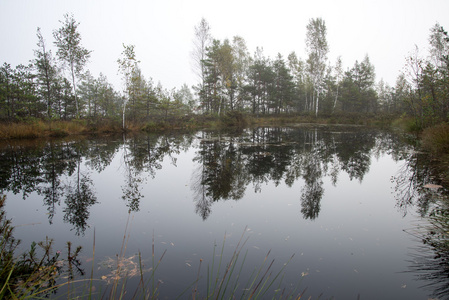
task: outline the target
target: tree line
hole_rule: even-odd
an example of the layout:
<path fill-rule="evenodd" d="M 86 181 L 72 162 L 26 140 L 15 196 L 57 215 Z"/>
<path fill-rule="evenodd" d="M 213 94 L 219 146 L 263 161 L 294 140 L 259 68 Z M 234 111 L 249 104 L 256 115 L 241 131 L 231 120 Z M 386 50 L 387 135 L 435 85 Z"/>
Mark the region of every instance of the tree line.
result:
<path fill-rule="evenodd" d="M 316 116 L 344 113 L 393 114 L 407 114 L 414 117 L 416 126 L 420 128 L 447 121 L 449 110 L 449 38 L 447 32 L 437 23 L 430 31 L 429 41 L 430 49 L 428 57 L 421 57 L 417 48 L 406 60 L 405 70 L 398 77 L 394 88 L 382 80 L 376 82 L 375 68 L 368 55 L 344 71 L 341 55 L 333 65 L 328 58 L 329 49 L 325 20 L 318 18 L 309 20 L 305 41 L 306 58 L 301 58 L 293 51 L 285 58 L 280 53 L 274 58 L 267 57 L 259 46 L 251 55 L 243 38 L 239 36 L 222 40 L 213 38 L 209 23 L 203 18 L 194 29 L 193 48 L 191 54 L 198 83 L 190 89 L 186 84 L 178 89 L 168 90 L 144 76 L 136 56 L 134 45 L 123 45 L 123 51 L 117 61 L 124 86 L 123 92 L 116 91 L 102 73 L 96 78 L 85 68 L 92 52 L 83 47 L 78 29 L 79 24 L 71 14 L 65 14 L 60 28 L 53 31 L 56 56 L 49 50 L 41 31 L 37 29 L 37 48 L 34 52 L 34 59 L 27 65 L 19 65 L 13 68 L 6 62 L 0 67 L 0 121 L 20 121 L 32 118 L 68 120 L 78 118 L 122 120 L 124 127 L 126 121 L 143 123 L 195 114 L 220 116 L 234 112 L 258 115 L 304 113 Z"/>
<path fill-rule="evenodd" d="M 126 115 L 132 121 L 141 122 L 150 120 L 150 116 L 162 116 L 166 118 L 170 115 L 185 113 L 193 109 L 192 96 L 189 88 L 185 85 L 178 89 L 166 90 L 159 84 L 154 84 L 151 78 L 145 79 L 134 55 L 134 46 L 124 45 L 122 56 L 118 60 L 118 69 L 123 76 L 125 88 L 124 92 L 116 91 L 103 73 L 96 78 L 86 69 L 86 65 L 90 58 L 91 51 L 84 48 L 81 43 L 81 36 L 78 29 L 79 24 L 72 14 L 65 14 L 60 28 L 53 31 L 54 44 L 57 50 L 55 56 L 50 50 L 39 28 L 37 28 L 37 47 L 34 51 L 34 58 L 27 65 L 21 64 L 14 68 L 5 61 L 0 68 L 0 121 L 21 121 L 33 119 L 60 120 L 68 120 L 82 118 L 97 120 L 106 119 L 120 119 Z"/>
<path fill-rule="evenodd" d="M 394 88 L 383 81 L 376 82 L 375 66 L 370 62 L 368 54 L 360 62 L 356 60 L 352 67 L 344 71 L 340 55 L 333 65 L 328 59 L 329 47 L 326 36 L 327 29 L 324 20 L 318 18 L 309 20 L 305 42 L 307 58 L 301 59 L 293 50 L 285 59 L 280 53 L 273 59 L 264 55 L 262 48 L 257 48 L 253 55 L 249 53 L 243 38 L 238 36 L 222 41 L 212 38 L 209 25 L 204 18 L 195 29 L 195 38 L 194 49 L 192 53 L 200 83 L 194 87 L 199 100 L 199 107 L 202 112 L 220 114 L 236 110 L 249 112 L 253 114 L 296 113 L 322 114 L 326 115 L 338 113 L 376 113 L 399 114 L 406 113 L 414 117 L 420 128 L 446 121 L 448 117 L 449 77 L 449 38 L 447 32 L 438 23 L 433 27 L 429 38 L 430 54 L 429 58 L 422 58 L 416 52 L 407 58 L 405 71 L 399 75 Z"/>

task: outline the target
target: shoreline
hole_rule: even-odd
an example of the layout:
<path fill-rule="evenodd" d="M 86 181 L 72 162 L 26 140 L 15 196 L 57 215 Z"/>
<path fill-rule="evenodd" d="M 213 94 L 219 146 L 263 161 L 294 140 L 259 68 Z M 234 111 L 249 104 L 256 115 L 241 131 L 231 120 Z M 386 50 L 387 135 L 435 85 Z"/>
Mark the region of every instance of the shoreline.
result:
<path fill-rule="evenodd" d="M 137 122 L 128 122 L 124 130 L 120 121 L 109 119 L 94 120 L 90 119 L 76 119 L 64 121 L 52 121 L 36 119 L 19 122 L 6 122 L 0 123 L 0 140 L 19 139 L 28 139 L 50 137 L 62 137 L 76 135 L 104 134 L 109 133 L 138 132 L 163 132 L 177 130 L 196 130 L 204 128 L 216 129 L 231 128 L 243 128 L 249 126 L 263 126 L 272 125 L 281 126 L 291 124 L 353 125 L 358 125 L 382 127 L 390 127 L 394 120 L 393 116 L 371 116 L 359 115 L 321 116 L 317 117 L 309 115 L 289 114 L 259 116 L 247 115 L 238 113 L 232 113 L 222 117 L 214 116 L 193 115 L 167 120 L 157 120 Z"/>

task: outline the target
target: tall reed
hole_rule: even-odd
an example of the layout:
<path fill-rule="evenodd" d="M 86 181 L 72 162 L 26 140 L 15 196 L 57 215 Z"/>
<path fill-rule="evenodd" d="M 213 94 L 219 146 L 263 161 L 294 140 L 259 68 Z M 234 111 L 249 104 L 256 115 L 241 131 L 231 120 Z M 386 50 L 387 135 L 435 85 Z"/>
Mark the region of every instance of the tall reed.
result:
<path fill-rule="evenodd" d="M 294 295 L 297 290 L 289 291 L 292 293 L 287 294 L 280 288 L 282 284 L 282 276 L 286 267 L 294 257 L 294 254 L 276 273 L 273 269 L 274 259 L 269 260 L 271 249 L 266 255 L 263 261 L 259 267 L 254 269 L 246 283 L 242 285 L 243 278 L 242 273 L 244 269 L 248 251 L 242 252 L 249 238 L 245 237 L 246 227 L 231 256 L 223 266 L 225 253 L 226 235 L 224 236 L 218 261 L 215 260 L 216 256 L 216 243 L 214 247 L 211 267 L 207 266 L 206 287 L 206 292 L 205 299 L 264 299 L 267 297 L 271 297 L 279 299 L 299 299 L 303 294 Z M 199 297 L 198 282 L 201 278 L 200 273 L 198 269 L 198 274 L 194 289 L 192 293 L 192 299 Z M 278 286 L 276 289 L 272 286 L 278 281 Z M 200 269 L 203 261 L 201 258 L 199 267 Z"/>

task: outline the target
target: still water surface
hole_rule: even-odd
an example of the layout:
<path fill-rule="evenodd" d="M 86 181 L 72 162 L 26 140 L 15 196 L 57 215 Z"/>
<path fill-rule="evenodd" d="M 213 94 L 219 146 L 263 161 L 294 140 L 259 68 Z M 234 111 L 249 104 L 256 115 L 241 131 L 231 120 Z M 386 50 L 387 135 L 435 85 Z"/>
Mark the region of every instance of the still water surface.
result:
<path fill-rule="evenodd" d="M 7 194 L 6 213 L 16 227 L 15 234 L 24 245 L 50 237 L 55 240 L 55 250 L 64 249 L 66 240 L 83 247 L 81 265 L 89 275 L 93 264 L 98 289 L 113 277 L 115 256 L 120 253 L 125 232 L 127 239 L 125 255 L 129 272 L 129 291 L 138 283 L 132 276 L 140 251 L 145 267 L 151 265 L 152 244 L 154 239 L 156 259 L 166 252 L 156 273 L 156 279 L 160 281 L 160 297 L 169 299 L 177 296 L 196 280 L 201 259 L 200 297 L 206 294 L 207 268 L 222 250 L 224 261 L 230 258 L 242 234 L 248 239 L 241 253 L 248 252 L 240 278 L 248 278 L 255 268 L 260 268 L 269 250 L 269 261 L 273 260 L 273 276 L 287 262 L 281 285 L 287 291 L 305 292 L 306 297 L 330 299 L 427 299 L 433 295 L 441 282 L 421 280 L 417 256 L 422 255 L 422 241 L 414 234 L 441 194 L 422 187 L 433 180 L 431 172 L 420 163 L 419 154 L 397 134 L 359 127 L 302 127 L 254 128 L 232 133 L 201 131 L 191 134 L 111 136 L 73 140 L 42 140 L 30 142 L 10 142 L 0 147 L 1 173 L 0 192 Z M 245 289 L 246 280 L 241 279 L 238 289 Z M 95 259 L 92 254 L 95 229 Z M 184 297 L 191 295 L 190 289 Z"/>

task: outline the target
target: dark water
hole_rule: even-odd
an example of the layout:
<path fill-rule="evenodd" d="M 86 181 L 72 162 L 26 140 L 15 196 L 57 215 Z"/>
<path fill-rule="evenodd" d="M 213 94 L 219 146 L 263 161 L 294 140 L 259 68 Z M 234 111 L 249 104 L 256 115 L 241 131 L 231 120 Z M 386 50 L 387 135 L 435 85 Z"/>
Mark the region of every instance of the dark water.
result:
<path fill-rule="evenodd" d="M 243 233 L 246 240 L 241 254 L 247 253 L 242 269 L 234 273 L 240 275 L 238 291 L 242 291 L 253 270 L 260 267 L 269 251 L 268 263 L 275 259 L 271 269 L 273 276 L 287 263 L 280 286 L 287 291 L 305 292 L 304 297 L 328 299 L 425 299 L 438 296 L 443 300 L 448 290 L 447 265 L 435 259 L 437 250 L 423 243 L 422 237 L 427 219 L 445 196 L 444 191 L 424 188 L 425 184 L 438 182 L 423 153 L 418 152 L 398 134 L 359 127 L 303 127 L 247 129 L 236 133 L 200 132 L 185 134 L 114 136 L 65 140 L 43 140 L 24 142 L 8 142 L 0 147 L 0 192 L 7 194 L 6 213 L 16 227 L 15 236 L 23 240 L 23 245 L 50 237 L 55 240 L 55 250 L 64 250 L 66 240 L 84 247 L 80 259 L 89 279 L 93 264 L 96 279 L 94 285 L 98 291 L 114 275 L 116 255 L 120 253 L 126 229 L 125 268 L 128 272 L 128 290 L 132 290 L 137 283 L 134 273 L 140 251 L 145 269 L 150 266 L 153 240 L 156 260 L 166 251 L 154 279 L 159 282 L 160 298 L 173 298 L 188 288 L 185 298 L 192 295 L 190 287 L 201 272 L 199 285 L 200 297 L 206 294 L 207 272 L 215 262 L 215 269 L 223 250 L 223 265 L 229 261 Z M 270 288 L 267 297 L 279 288 L 279 282 Z M 95 258 L 92 257 L 95 231 Z"/>

